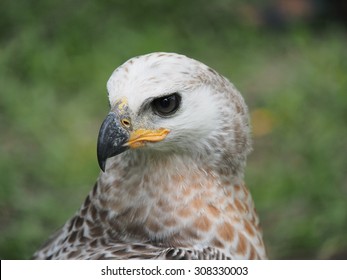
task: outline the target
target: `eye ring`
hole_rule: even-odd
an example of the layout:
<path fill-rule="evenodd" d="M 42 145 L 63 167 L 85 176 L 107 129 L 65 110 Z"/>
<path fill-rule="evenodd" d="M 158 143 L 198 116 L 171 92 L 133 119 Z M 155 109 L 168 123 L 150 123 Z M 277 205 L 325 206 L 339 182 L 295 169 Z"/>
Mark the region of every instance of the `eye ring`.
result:
<path fill-rule="evenodd" d="M 154 112 L 155 113 L 160 116 L 165 117 L 169 116 L 175 113 L 178 109 L 180 105 L 181 101 L 181 97 L 178 93 L 174 93 L 169 95 L 154 99 L 151 104 L 152 108 Z"/>
<path fill-rule="evenodd" d="M 126 118 L 123 118 L 121 121 L 122 125 L 127 128 L 130 128 L 131 124 L 130 120 Z"/>

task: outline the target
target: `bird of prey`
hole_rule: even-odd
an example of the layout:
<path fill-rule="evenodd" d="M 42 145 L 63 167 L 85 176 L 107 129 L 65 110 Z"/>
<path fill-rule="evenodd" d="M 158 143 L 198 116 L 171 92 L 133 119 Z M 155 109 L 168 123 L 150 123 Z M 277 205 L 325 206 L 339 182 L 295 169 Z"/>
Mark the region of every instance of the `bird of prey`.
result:
<path fill-rule="evenodd" d="M 266 254 L 262 234 L 252 198 L 244 182 L 244 170 L 247 156 L 251 150 L 250 127 L 247 105 L 234 85 L 216 71 L 200 62 L 180 54 L 157 52 L 130 59 L 114 71 L 107 83 L 110 110 L 100 129 L 97 146 L 98 163 L 102 170 L 95 185 L 76 214 L 34 254 L 33 259 L 266 259 Z"/>

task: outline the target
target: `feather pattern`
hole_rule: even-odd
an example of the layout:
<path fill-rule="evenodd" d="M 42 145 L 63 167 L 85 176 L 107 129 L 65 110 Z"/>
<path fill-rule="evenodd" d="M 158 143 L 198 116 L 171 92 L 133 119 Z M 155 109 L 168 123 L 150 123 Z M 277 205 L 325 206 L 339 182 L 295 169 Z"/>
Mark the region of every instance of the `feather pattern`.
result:
<path fill-rule="evenodd" d="M 107 160 L 105 172 L 101 172 L 95 185 L 76 214 L 41 247 L 34 255 L 34 259 L 266 259 L 266 254 L 259 222 L 252 198 L 243 180 L 246 158 L 251 149 L 250 128 L 247 107 L 242 97 L 232 83 L 209 67 L 185 56 L 171 53 L 154 53 L 130 59 L 114 71 L 107 84 L 111 111 L 120 114 L 126 114 L 128 129 L 132 131 L 147 129 L 153 131 L 164 128 L 171 132 L 164 139 L 141 142 L 140 148 L 131 148 Z M 155 113 L 152 108 L 153 100 L 174 93 L 181 95 L 181 104 L 172 115 L 163 117 Z"/>

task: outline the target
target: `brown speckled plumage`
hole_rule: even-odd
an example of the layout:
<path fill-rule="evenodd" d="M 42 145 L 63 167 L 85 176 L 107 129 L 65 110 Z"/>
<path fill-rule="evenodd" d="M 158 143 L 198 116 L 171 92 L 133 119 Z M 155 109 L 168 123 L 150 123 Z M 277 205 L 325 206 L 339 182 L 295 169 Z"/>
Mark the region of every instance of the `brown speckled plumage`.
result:
<path fill-rule="evenodd" d="M 141 142 L 141 147 L 128 149 L 107 160 L 105 172 L 101 172 L 94 187 L 77 213 L 34 254 L 34 259 L 265 259 L 266 255 L 258 219 L 251 196 L 243 180 L 243 174 L 247 156 L 251 148 L 249 121 L 247 108 L 240 94 L 230 82 L 214 70 L 201 63 L 181 55 L 166 53 L 155 53 L 131 59 L 115 70 L 108 82 L 108 93 L 112 112 L 126 116 L 131 126 L 127 127 L 130 132 L 143 129 L 154 131 L 165 128 L 170 132 L 159 140 Z M 161 117 L 154 113 L 150 102 L 155 99 L 173 93 L 179 93 L 182 99 L 179 109 L 170 116 Z"/>

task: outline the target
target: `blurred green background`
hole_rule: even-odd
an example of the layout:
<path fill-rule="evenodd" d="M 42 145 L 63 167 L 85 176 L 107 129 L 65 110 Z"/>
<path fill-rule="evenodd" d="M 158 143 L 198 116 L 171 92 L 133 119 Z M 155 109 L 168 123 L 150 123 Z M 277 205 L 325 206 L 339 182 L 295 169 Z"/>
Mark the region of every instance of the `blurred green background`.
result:
<path fill-rule="evenodd" d="M 249 158 L 246 174 L 246 181 L 252 192 L 261 219 L 269 257 L 275 259 L 326 259 L 347 258 L 347 34 L 346 29 L 347 9 L 343 1 L 306 0 L 220 1 L 168 1 L 44 0 L 1 0 L 0 7 L 0 259 L 27 259 L 50 234 L 67 220 L 78 208 L 93 185 L 99 171 L 96 159 L 96 140 L 99 127 L 108 110 L 105 84 L 112 71 L 126 60 L 134 56 L 156 51 L 165 51 L 181 53 L 202 61 L 230 79 L 243 94 L 250 109 L 254 131 L 254 151 Z"/>

